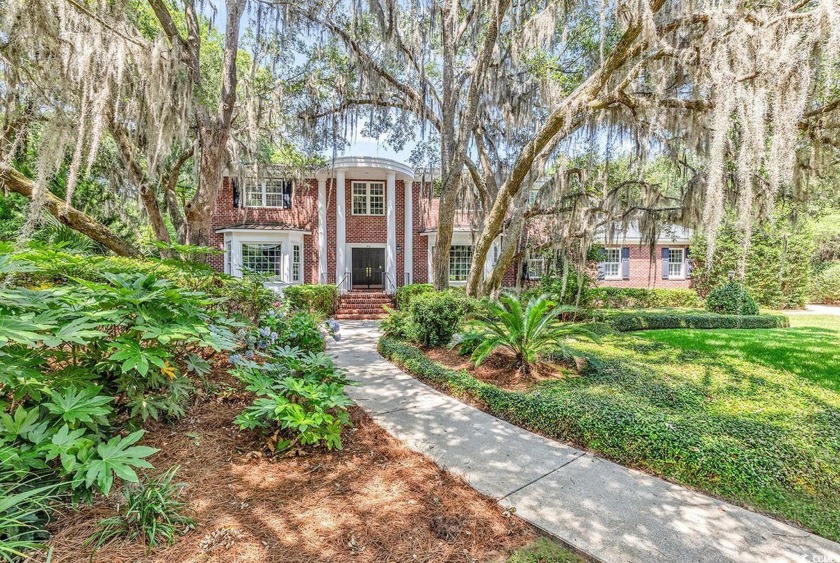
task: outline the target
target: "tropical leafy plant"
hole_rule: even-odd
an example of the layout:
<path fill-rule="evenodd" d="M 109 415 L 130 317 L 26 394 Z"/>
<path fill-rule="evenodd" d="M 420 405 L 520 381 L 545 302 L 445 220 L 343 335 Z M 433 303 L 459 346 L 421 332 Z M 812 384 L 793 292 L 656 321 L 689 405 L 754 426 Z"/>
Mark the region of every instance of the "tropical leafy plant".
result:
<path fill-rule="evenodd" d="M 529 299 L 524 307 L 521 300 L 516 295 L 504 294 L 499 300 L 488 303 L 485 312 L 477 319 L 471 323 L 469 330 L 462 334 L 461 345 L 472 348 L 471 360 L 478 366 L 482 364 L 492 353 L 501 348 L 509 350 L 515 357 L 515 367 L 524 375 L 528 375 L 544 355 L 562 348 L 564 339 L 574 337 L 597 338 L 589 330 L 578 324 L 559 322 L 560 314 L 570 312 L 574 309 L 565 305 L 556 306 L 545 295 Z"/>
<path fill-rule="evenodd" d="M 124 487 L 122 501 L 118 506 L 119 514 L 99 521 L 97 531 L 85 543 L 94 545 L 98 548 L 117 538 L 122 537 L 132 541 L 140 537 L 147 546 L 147 552 L 162 544 L 172 544 L 180 528 L 185 529 L 194 524 L 195 520 L 184 513 L 188 511 L 188 504 L 180 499 L 180 495 L 186 484 L 173 482 L 179 467 L 174 465 L 164 473 L 143 483 Z"/>

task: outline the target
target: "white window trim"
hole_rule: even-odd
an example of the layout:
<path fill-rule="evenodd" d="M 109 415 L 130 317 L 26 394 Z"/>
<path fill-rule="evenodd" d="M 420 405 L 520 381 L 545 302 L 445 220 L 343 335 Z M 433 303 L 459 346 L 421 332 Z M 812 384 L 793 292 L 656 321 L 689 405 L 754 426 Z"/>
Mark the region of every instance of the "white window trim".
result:
<path fill-rule="evenodd" d="M 292 194 L 289 206 L 274 206 L 266 204 L 267 198 L 267 182 L 274 180 L 282 182 L 291 181 L 285 178 L 269 178 L 261 180 L 258 185 L 261 198 L 261 205 L 251 205 L 250 200 L 250 195 L 254 192 L 246 188 L 243 195 L 244 199 L 245 207 L 260 209 L 264 208 L 269 209 L 292 209 L 293 203 L 294 186 L 292 184 Z M 256 186 L 256 182 L 250 185 L 252 186 Z"/>
<path fill-rule="evenodd" d="M 528 276 L 527 276 L 529 280 L 540 280 L 545 273 L 545 259 L 540 257 L 535 258 L 528 258 L 527 263 L 527 268 Z M 532 275 L 532 264 L 536 262 L 540 263 L 540 268 L 541 274 L 537 276 Z"/>
<path fill-rule="evenodd" d="M 669 266 L 668 268 L 669 272 L 668 280 L 682 280 L 686 279 L 685 272 L 686 274 L 686 255 L 684 247 L 669 247 Z M 679 251 L 681 255 L 680 272 L 677 274 L 672 274 L 671 268 L 671 264 L 676 263 L 670 259 L 674 251 Z"/>
<path fill-rule="evenodd" d="M 306 260 L 304 238 L 306 233 L 298 232 L 256 232 L 250 230 L 224 232 L 225 251 L 230 246 L 230 275 L 237 277 L 243 277 L 243 261 L 242 244 L 281 244 L 281 254 L 282 274 L 272 281 L 267 281 L 265 285 L 280 291 L 284 286 L 302 284 L 306 278 Z M 293 248 L 296 244 L 300 246 L 300 275 L 299 280 L 293 280 Z"/>
<path fill-rule="evenodd" d="M 618 255 L 618 259 L 617 262 L 607 261 L 606 258 L 606 254 L 605 254 L 604 267 L 604 280 L 622 280 L 622 266 L 621 247 L 605 247 L 605 253 L 610 251 L 617 251 Z M 606 264 L 608 263 L 613 264 L 617 264 L 617 274 L 613 275 L 607 275 L 607 271 Z"/>
<path fill-rule="evenodd" d="M 384 217 L 386 214 L 387 203 L 386 198 L 386 183 L 382 181 L 354 181 L 351 182 L 350 196 L 350 208 L 352 216 L 361 216 Z M 382 185 L 382 196 L 383 202 L 382 213 L 371 213 L 371 195 L 370 191 L 372 185 Z M 355 196 L 356 198 L 355 187 L 358 185 L 365 185 L 365 192 L 364 196 L 366 213 L 357 213 L 355 210 Z"/>

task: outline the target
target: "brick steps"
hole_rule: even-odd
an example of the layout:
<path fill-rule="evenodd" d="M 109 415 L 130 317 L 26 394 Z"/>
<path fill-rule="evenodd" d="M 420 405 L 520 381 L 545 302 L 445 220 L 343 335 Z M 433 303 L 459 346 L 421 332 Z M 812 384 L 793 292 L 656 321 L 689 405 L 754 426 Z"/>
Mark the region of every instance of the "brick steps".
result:
<path fill-rule="evenodd" d="M 380 319 L 384 318 L 388 315 L 382 306 L 394 307 L 393 299 L 388 295 L 379 291 L 365 291 L 355 290 L 341 296 L 340 305 L 334 317 L 338 320 L 357 320 Z"/>

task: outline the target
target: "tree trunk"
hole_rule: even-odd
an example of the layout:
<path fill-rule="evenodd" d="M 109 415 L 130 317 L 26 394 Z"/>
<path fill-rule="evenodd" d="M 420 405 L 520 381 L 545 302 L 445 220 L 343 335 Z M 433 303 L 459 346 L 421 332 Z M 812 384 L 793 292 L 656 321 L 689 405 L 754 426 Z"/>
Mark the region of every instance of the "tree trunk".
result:
<path fill-rule="evenodd" d="M 211 243 L 212 231 L 212 216 L 221 186 L 226 155 L 226 147 L 229 136 L 229 127 L 212 126 L 200 128 L 199 177 L 199 187 L 195 195 L 185 206 L 185 215 L 186 225 L 185 240 L 187 244 L 199 246 L 207 246 Z"/>
<path fill-rule="evenodd" d="M 515 260 L 518 254 L 520 240 L 525 224 L 525 215 L 524 210 L 517 210 L 506 231 L 499 257 L 491 273 L 484 282 L 481 288 L 480 295 L 485 296 L 490 295 L 500 287 L 506 271 Z"/>
<path fill-rule="evenodd" d="M 449 287 L 449 275 L 450 255 L 454 226 L 454 218 L 457 207 L 457 189 L 451 189 L 441 194 L 438 213 L 438 224 L 434 252 L 432 260 L 434 285 L 436 290 L 442 290 Z"/>
<path fill-rule="evenodd" d="M 89 237 L 118 255 L 128 257 L 136 257 L 140 255 L 138 250 L 124 241 L 106 226 L 75 208 L 66 204 L 64 200 L 57 197 L 48 191 L 45 195 L 43 204 L 45 208 L 63 224 Z M 31 199 L 33 195 L 34 185 L 32 181 L 15 170 L 0 166 L 0 184 L 4 188 Z"/>

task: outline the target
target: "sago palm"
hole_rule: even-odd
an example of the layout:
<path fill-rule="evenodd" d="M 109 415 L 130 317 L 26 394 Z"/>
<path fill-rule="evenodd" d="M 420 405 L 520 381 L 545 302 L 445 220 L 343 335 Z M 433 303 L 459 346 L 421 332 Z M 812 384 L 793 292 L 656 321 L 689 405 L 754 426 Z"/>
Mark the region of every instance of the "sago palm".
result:
<path fill-rule="evenodd" d="M 517 369 L 526 376 L 545 354 L 562 346 L 565 339 L 572 336 L 594 337 L 591 333 L 575 323 L 564 323 L 559 320 L 561 314 L 574 311 L 573 307 L 561 305 L 556 306 L 544 295 L 529 299 L 523 309 L 523 303 L 516 296 L 508 294 L 500 297 L 498 301 L 488 303 L 484 313 L 472 323 L 471 330 L 464 334 L 461 342 L 467 346 L 475 345 L 470 359 L 478 366 L 482 364 L 490 354 L 501 348 L 507 349 L 514 354 Z"/>

